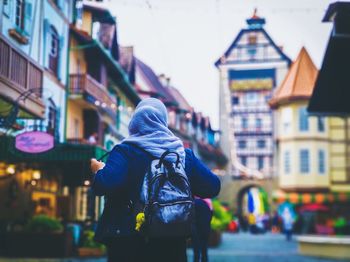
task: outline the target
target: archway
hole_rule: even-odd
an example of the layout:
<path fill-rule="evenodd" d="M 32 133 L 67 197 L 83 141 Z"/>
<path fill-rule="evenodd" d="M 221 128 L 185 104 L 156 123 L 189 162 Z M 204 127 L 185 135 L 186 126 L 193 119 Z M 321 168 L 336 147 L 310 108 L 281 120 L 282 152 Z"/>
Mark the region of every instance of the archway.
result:
<path fill-rule="evenodd" d="M 269 208 L 267 193 L 260 185 L 256 184 L 248 184 L 240 189 L 237 195 L 237 214 L 240 224 L 242 230 L 247 231 L 249 227 L 248 218 L 250 216 L 254 216 L 254 219 L 258 222 L 262 223 L 263 219 L 268 218 Z"/>

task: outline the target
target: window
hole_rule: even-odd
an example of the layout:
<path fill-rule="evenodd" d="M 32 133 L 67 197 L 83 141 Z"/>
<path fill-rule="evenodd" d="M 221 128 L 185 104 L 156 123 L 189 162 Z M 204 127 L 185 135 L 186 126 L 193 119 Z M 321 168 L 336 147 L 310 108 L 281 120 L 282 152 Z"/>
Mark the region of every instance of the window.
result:
<path fill-rule="evenodd" d="M 309 126 L 308 115 L 306 107 L 304 107 L 299 109 L 299 130 L 302 131 L 307 131 L 309 130 Z"/>
<path fill-rule="evenodd" d="M 247 165 L 247 157 L 246 156 L 242 156 L 240 157 L 241 161 L 241 164 L 245 166 Z"/>
<path fill-rule="evenodd" d="M 282 114 L 281 112 L 282 118 L 282 132 L 285 133 L 290 133 L 292 128 L 291 123 L 292 125 L 292 121 L 293 113 L 291 108 L 286 108 L 282 109 Z"/>
<path fill-rule="evenodd" d="M 260 148 L 265 148 L 266 146 L 266 141 L 264 140 L 258 140 L 257 143 L 257 147 Z"/>
<path fill-rule="evenodd" d="M 254 92 L 250 92 L 246 94 L 246 98 L 247 104 L 253 104 L 257 103 L 258 99 L 258 94 Z"/>
<path fill-rule="evenodd" d="M 15 19 L 15 23 L 18 29 L 23 30 L 24 30 L 24 4 L 25 6 L 24 0 L 16 0 L 16 6 Z"/>
<path fill-rule="evenodd" d="M 290 153 L 289 151 L 285 151 L 284 154 L 284 163 L 283 161 L 284 167 L 284 172 L 285 174 L 289 174 L 291 170 L 290 159 Z"/>
<path fill-rule="evenodd" d="M 58 75 L 58 69 L 59 51 L 59 39 L 57 31 L 53 26 L 50 26 L 49 37 L 49 68 L 57 77 Z"/>
<path fill-rule="evenodd" d="M 318 170 L 320 174 L 325 174 L 326 170 L 325 169 L 325 151 L 323 150 L 319 150 L 318 155 Z"/>
<path fill-rule="evenodd" d="M 309 173 L 310 169 L 309 162 L 309 151 L 305 149 L 301 150 L 300 151 L 300 160 L 299 158 L 300 166 L 300 172 L 303 174 Z"/>
<path fill-rule="evenodd" d="M 24 34 L 29 35 L 33 32 L 31 32 L 32 20 L 32 5 L 31 3 L 24 0 L 16 0 L 15 17 L 15 21 L 16 29 L 21 33 L 26 33 Z"/>
<path fill-rule="evenodd" d="M 260 170 L 264 168 L 264 157 L 262 156 L 260 156 L 257 158 L 258 162 L 258 170 Z"/>
<path fill-rule="evenodd" d="M 247 129 L 248 127 L 248 119 L 244 117 L 243 119 L 242 117 L 242 127 L 243 129 Z"/>
<path fill-rule="evenodd" d="M 246 148 L 246 144 L 247 144 L 245 140 L 242 140 L 238 141 L 238 147 L 241 149 Z"/>
<path fill-rule="evenodd" d="M 256 127 L 257 129 L 261 129 L 262 127 L 262 119 L 261 118 L 257 118 L 256 121 Z"/>
<path fill-rule="evenodd" d="M 238 105 L 239 103 L 239 97 L 235 96 L 233 96 L 232 99 L 232 104 L 234 105 Z"/>
<path fill-rule="evenodd" d="M 79 138 L 79 119 L 75 118 L 74 118 L 73 122 L 74 138 Z"/>
<path fill-rule="evenodd" d="M 317 121 L 318 131 L 320 132 L 324 132 L 325 130 L 325 118 L 323 117 L 317 117 Z"/>

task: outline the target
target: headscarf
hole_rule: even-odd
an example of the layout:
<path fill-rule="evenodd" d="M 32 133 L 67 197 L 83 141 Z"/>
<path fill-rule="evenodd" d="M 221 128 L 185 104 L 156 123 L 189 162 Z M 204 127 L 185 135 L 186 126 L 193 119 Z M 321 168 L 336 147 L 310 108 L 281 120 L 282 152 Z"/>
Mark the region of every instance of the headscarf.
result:
<path fill-rule="evenodd" d="M 123 140 L 122 143 L 126 142 L 140 147 L 156 158 L 160 158 L 163 153 L 168 150 L 175 151 L 179 154 L 181 162 L 184 164 L 185 156 L 185 150 L 182 141 L 171 132 L 168 127 L 168 116 L 166 107 L 160 100 L 153 98 L 148 98 L 141 101 L 136 108 L 135 112 L 129 124 L 129 137 Z M 175 154 L 170 154 L 164 159 L 174 162 L 176 158 Z"/>

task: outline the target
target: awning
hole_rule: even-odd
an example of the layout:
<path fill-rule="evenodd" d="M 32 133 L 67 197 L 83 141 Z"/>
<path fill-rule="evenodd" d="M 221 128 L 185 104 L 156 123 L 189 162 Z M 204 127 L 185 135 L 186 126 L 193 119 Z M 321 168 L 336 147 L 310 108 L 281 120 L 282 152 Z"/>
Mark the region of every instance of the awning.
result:
<path fill-rule="evenodd" d="M 98 146 L 92 145 L 81 144 L 59 143 L 55 144 L 54 148 L 46 152 L 36 154 L 32 154 L 19 151 L 15 147 L 15 138 L 13 137 L 4 136 L 0 138 L 0 161 L 21 162 L 29 161 L 36 162 L 61 161 L 87 161 L 92 158 L 99 158 L 105 154 L 106 150 Z"/>
<path fill-rule="evenodd" d="M 346 192 L 338 192 L 316 193 L 288 193 L 280 190 L 276 190 L 278 191 L 273 192 L 273 198 L 274 202 L 278 203 L 282 203 L 287 201 L 293 204 L 300 204 L 321 203 L 345 202 L 350 202 L 350 192 L 344 193 Z"/>

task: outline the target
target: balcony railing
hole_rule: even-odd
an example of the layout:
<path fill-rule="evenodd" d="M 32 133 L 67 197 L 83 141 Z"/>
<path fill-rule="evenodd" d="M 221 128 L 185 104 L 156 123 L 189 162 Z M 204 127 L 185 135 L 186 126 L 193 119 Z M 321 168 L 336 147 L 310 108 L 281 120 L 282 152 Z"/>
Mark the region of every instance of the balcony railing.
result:
<path fill-rule="evenodd" d="M 82 95 L 87 94 L 91 96 L 96 100 L 95 105 L 100 106 L 106 109 L 112 109 L 109 111 L 115 111 L 116 106 L 116 102 L 115 98 L 111 97 L 105 87 L 87 74 L 70 74 L 70 84 L 69 89 L 71 95 Z"/>
<path fill-rule="evenodd" d="M 0 38 L 0 78 L 4 81 L 9 85 L 21 93 L 26 91 L 30 89 L 35 89 L 33 96 L 42 97 L 42 93 L 43 73 L 42 69 L 34 64 L 29 58 L 17 51 L 4 40 L 5 39 Z"/>

